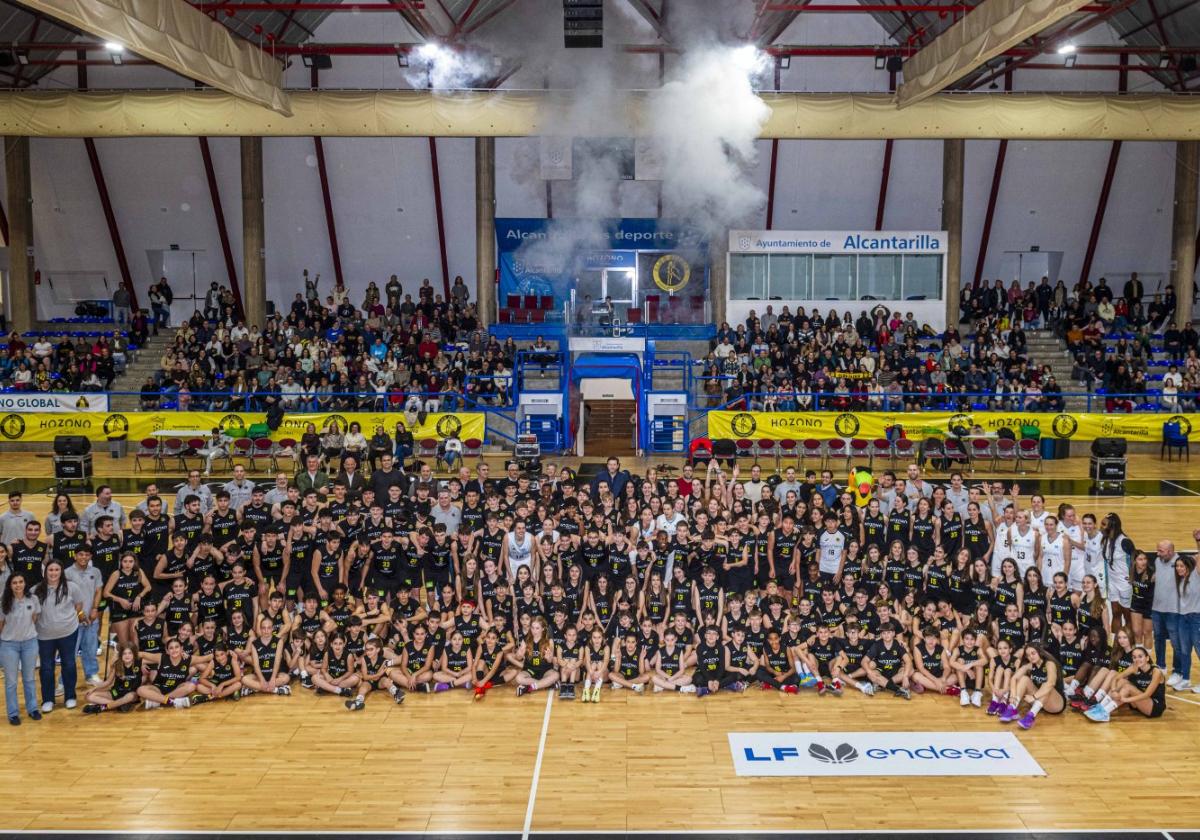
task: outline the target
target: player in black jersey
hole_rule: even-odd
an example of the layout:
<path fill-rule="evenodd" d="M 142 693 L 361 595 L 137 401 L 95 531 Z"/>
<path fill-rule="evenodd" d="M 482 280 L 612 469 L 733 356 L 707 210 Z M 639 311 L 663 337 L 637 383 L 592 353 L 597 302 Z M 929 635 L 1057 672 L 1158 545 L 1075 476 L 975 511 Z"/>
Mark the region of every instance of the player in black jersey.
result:
<path fill-rule="evenodd" d="M 219 644 L 213 649 L 211 660 L 203 674 L 201 681 L 211 689 L 211 699 L 240 700 L 243 684 L 241 659 L 224 644 Z"/>
<path fill-rule="evenodd" d="M 101 579 L 106 581 L 117 567 L 122 548 L 120 536 L 115 532 L 113 517 L 109 516 L 101 516 L 95 520 L 95 534 L 90 544 L 92 555 L 92 564 L 101 573 Z"/>
<path fill-rule="evenodd" d="M 611 652 L 606 632 L 598 627 L 594 627 L 588 635 L 584 647 L 584 656 L 585 678 L 582 698 L 584 702 L 600 702 L 601 690 L 608 677 Z"/>
<path fill-rule="evenodd" d="M 1094 722 L 1108 722 L 1121 705 L 1125 705 L 1148 718 L 1162 717 L 1166 709 L 1166 682 L 1162 671 L 1154 667 L 1149 650 L 1139 644 L 1132 650 L 1130 666 L 1121 672 L 1112 692 L 1108 693 L 1098 704 L 1087 711 L 1086 716 Z"/>
<path fill-rule="evenodd" d="M 875 687 L 889 689 L 897 696 L 907 700 L 912 698 L 908 688 L 912 672 L 912 663 L 910 653 L 897 639 L 897 626 L 889 620 L 881 622 L 879 629 L 880 637 L 869 650 L 864 663 L 867 669 L 867 677 Z"/>
<path fill-rule="evenodd" d="M 702 639 L 695 649 L 696 668 L 693 679 L 697 686 L 697 696 L 702 697 L 720 690 L 724 674 L 725 651 L 720 642 L 720 630 L 714 625 L 708 625 L 703 628 Z"/>
<path fill-rule="evenodd" d="M 392 691 L 395 698 L 397 691 L 387 675 L 388 661 L 378 638 L 370 637 L 365 640 L 363 656 L 356 658 L 358 682 L 358 693 L 353 699 L 346 701 L 345 706 L 349 711 L 361 711 L 365 706 L 365 698 L 374 691 Z"/>
<path fill-rule="evenodd" d="M 943 645 L 937 628 L 927 625 L 923 630 L 920 643 L 916 645 L 912 658 L 914 667 L 913 680 L 913 687 L 919 694 L 927 689 L 947 695 L 956 696 L 960 695 L 960 688 L 957 684 L 958 673 L 949 665 L 949 653 Z"/>
<path fill-rule="evenodd" d="M 86 705 L 81 710 L 86 714 L 96 714 L 108 710 L 133 711 L 139 698 L 137 691 L 142 682 L 142 674 L 135 649 L 131 645 L 123 644 L 118 647 L 118 656 L 105 681 L 89 691 L 84 698 Z"/>
<path fill-rule="evenodd" d="M 686 646 L 680 643 L 678 635 L 673 629 L 668 627 L 663 633 L 663 642 L 648 664 L 652 668 L 651 681 L 655 692 L 667 690 L 685 693 L 695 693 L 696 689 L 692 682 L 691 670 L 687 666 L 688 659 Z"/>
<path fill-rule="evenodd" d="M 835 696 L 841 696 L 843 689 L 843 683 L 840 675 L 839 662 L 843 656 L 844 643 L 834 635 L 833 629 L 827 623 L 817 625 L 814 638 L 801 648 L 800 655 L 810 673 L 816 677 L 816 686 L 819 696 L 831 691 Z"/>
<path fill-rule="evenodd" d="M 652 672 L 648 669 L 636 634 L 627 632 L 614 643 L 609 671 L 609 678 L 613 689 L 628 688 L 641 693 L 652 676 Z"/>
<path fill-rule="evenodd" d="M 169 704 L 177 708 L 185 708 L 208 699 L 211 689 L 202 683 L 191 681 L 199 672 L 184 652 L 179 640 L 173 639 L 168 642 L 155 670 L 153 681 L 139 686 L 136 690 L 137 695 L 143 699 L 147 710 Z"/>
<path fill-rule="evenodd" d="M 283 652 L 286 642 L 283 637 L 275 638 L 273 621 L 267 616 L 263 615 L 259 618 L 254 640 L 247 646 L 253 673 L 248 672 L 243 675 L 244 692 L 282 695 L 291 695 L 290 676 L 284 665 L 284 657 Z"/>
<path fill-rule="evenodd" d="M 137 564 L 136 558 L 131 553 L 125 553 L 120 559 L 117 570 L 111 574 L 103 589 L 103 598 L 108 603 L 110 628 L 117 634 L 118 644 L 133 645 L 135 641 L 134 626 L 136 620 L 141 614 L 143 600 L 151 598 L 152 589 L 149 581 Z"/>
<path fill-rule="evenodd" d="M 973 705 L 977 707 L 981 705 L 985 666 L 985 653 L 979 649 L 976 633 L 968 627 L 962 631 L 959 644 L 951 653 L 948 664 L 950 668 L 957 676 L 957 682 L 961 686 L 960 699 L 960 706 Z"/>
<path fill-rule="evenodd" d="M 757 658 L 757 667 L 753 673 L 753 679 L 761 683 L 764 689 L 775 689 L 788 694 L 797 694 L 799 690 L 794 658 L 782 641 L 780 633 L 772 629 L 767 635 L 763 649 Z"/>
<path fill-rule="evenodd" d="M 572 624 L 567 626 L 563 632 L 563 639 L 556 644 L 555 655 L 555 664 L 560 676 L 560 699 L 575 699 L 575 686 L 581 679 L 584 666 L 584 646 L 576 626 Z"/>
<path fill-rule="evenodd" d="M 1024 651 L 1025 663 L 1014 674 L 1007 707 L 999 714 L 999 720 L 1004 724 L 1015 720 L 1022 729 L 1031 729 L 1037 716 L 1043 709 L 1050 714 L 1058 714 L 1066 708 L 1066 701 L 1064 697 L 1061 672 L 1058 662 L 1039 645 L 1028 645 Z M 1030 703 L 1025 715 L 1019 715 L 1019 708 L 1022 703 Z"/>
<path fill-rule="evenodd" d="M 357 693 L 354 689 L 361 682 L 354 654 L 348 650 L 347 638 L 342 632 L 335 632 L 329 639 L 328 648 L 319 667 L 311 673 L 312 683 L 317 690 L 340 696 L 351 696 Z"/>
<path fill-rule="evenodd" d="M 866 658 L 871 644 L 861 636 L 860 623 L 848 621 L 845 627 L 845 642 L 842 646 L 842 650 L 831 671 L 834 677 L 847 681 L 854 685 L 863 693 L 869 696 L 874 694 L 875 687 L 867 678 Z"/>
<path fill-rule="evenodd" d="M 518 697 L 549 687 L 559 680 L 559 675 L 553 664 L 553 648 L 549 637 L 546 620 L 541 615 L 531 618 L 528 632 L 508 656 L 509 661 L 518 669 L 514 677 L 516 683 Z"/>

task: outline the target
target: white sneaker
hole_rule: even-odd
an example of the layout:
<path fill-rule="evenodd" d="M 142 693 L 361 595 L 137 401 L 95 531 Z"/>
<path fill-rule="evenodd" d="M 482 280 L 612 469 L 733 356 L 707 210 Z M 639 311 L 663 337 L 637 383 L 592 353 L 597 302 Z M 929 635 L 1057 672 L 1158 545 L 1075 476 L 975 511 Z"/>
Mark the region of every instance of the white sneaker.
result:
<path fill-rule="evenodd" d="M 1170 687 L 1174 688 L 1182 680 L 1182 676 L 1176 672 L 1172 672 L 1165 682 Z"/>
<path fill-rule="evenodd" d="M 632 687 L 636 693 L 642 693 L 644 690 L 644 684 L 634 684 Z"/>
<path fill-rule="evenodd" d="M 65 708 L 69 710 L 76 708 L 77 704 L 77 700 L 73 698 L 66 700 L 65 704 Z"/>
<path fill-rule="evenodd" d="M 64 695 L 65 691 L 64 685 L 60 682 L 56 685 L 55 692 L 55 696 L 60 696 Z"/>
<path fill-rule="evenodd" d="M 41 712 L 44 714 L 52 712 L 54 708 L 54 703 L 49 701 L 42 703 Z"/>
<path fill-rule="evenodd" d="M 1182 679 L 1173 686 L 1174 690 L 1178 692 L 1182 692 L 1187 690 L 1191 688 L 1192 686 L 1191 682 L 1187 679 L 1180 678 Z"/>
<path fill-rule="evenodd" d="M 689 684 L 683 686 L 679 688 L 680 693 L 688 694 L 692 694 L 696 693 L 696 688 L 693 684 Z"/>
<path fill-rule="evenodd" d="M 1192 686 L 1191 690 L 1193 693 L 1200 694 L 1200 685 Z"/>
<path fill-rule="evenodd" d="M 160 703 L 148 699 L 144 701 L 144 707 L 146 711 L 157 709 L 161 707 Z"/>
<path fill-rule="evenodd" d="M 614 681 L 610 683 L 613 690 L 619 690 L 623 688 L 621 685 Z"/>
<path fill-rule="evenodd" d="M 189 697 L 182 697 L 171 700 L 171 704 L 174 708 L 181 709 L 186 709 L 190 707 L 191 703 Z"/>
<path fill-rule="evenodd" d="M 95 686 L 103 683 L 103 678 L 97 674 L 98 675 L 92 675 L 87 677 L 86 680 L 87 684 Z"/>
<path fill-rule="evenodd" d="M 656 684 L 654 685 L 653 686 L 653 692 L 656 693 L 660 693 L 665 689 L 661 686 Z"/>
<path fill-rule="evenodd" d="M 966 691 L 961 691 L 959 695 L 960 699 L 960 706 L 965 707 L 970 705 L 970 693 Z"/>
<path fill-rule="evenodd" d="M 971 696 L 971 702 L 973 706 L 977 707 L 981 707 L 982 696 L 980 691 L 974 691 Z"/>

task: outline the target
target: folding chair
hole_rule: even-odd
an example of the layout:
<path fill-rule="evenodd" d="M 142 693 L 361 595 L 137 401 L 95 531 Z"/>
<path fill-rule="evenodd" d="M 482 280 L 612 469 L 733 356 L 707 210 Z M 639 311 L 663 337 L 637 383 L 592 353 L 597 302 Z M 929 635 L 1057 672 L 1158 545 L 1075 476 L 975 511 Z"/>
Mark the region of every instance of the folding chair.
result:
<path fill-rule="evenodd" d="M 149 458 L 156 469 L 163 467 L 160 444 L 158 439 L 154 438 L 145 438 L 139 442 L 134 457 L 134 472 L 140 471 L 140 458 Z"/>
<path fill-rule="evenodd" d="M 1017 470 L 1017 445 L 1015 439 L 1005 438 L 1001 438 L 996 441 L 994 459 L 994 463 L 998 469 L 999 463 L 1006 461 L 1012 463 L 1014 472 Z"/>
<path fill-rule="evenodd" d="M 1043 468 L 1043 460 L 1040 449 L 1040 441 L 1026 438 L 1018 442 L 1017 451 L 1017 461 L 1022 463 L 1036 463 L 1038 472 L 1041 472 Z M 1020 471 L 1024 472 L 1024 468 Z"/>

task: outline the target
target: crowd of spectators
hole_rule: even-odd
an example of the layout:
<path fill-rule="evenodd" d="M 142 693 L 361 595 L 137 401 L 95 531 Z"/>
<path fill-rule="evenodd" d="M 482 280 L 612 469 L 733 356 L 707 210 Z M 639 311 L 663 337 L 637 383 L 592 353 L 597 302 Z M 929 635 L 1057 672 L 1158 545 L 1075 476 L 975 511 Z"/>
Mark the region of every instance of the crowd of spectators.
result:
<path fill-rule="evenodd" d="M 110 389 L 114 379 L 124 368 L 131 341 L 117 331 L 72 336 L 67 332 L 60 336 L 25 337 L 14 331 L 9 334 L 4 352 L 0 356 L 0 387 L 15 391 L 35 393 L 76 392 L 97 392 Z"/>
<path fill-rule="evenodd" d="M 159 370 L 142 385 L 142 404 L 147 409 L 172 405 L 180 409 L 270 411 L 274 406 L 286 411 L 419 410 L 452 412 L 476 405 L 508 405 L 516 347 L 511 339 L 502 344 L 481 325 L 463 278 L 456 277 L 448 301 L 426 278 L 414 293 L 405 291 L 395 275 L 382 287 L 371 281 L 360 304 L 356 306 L 342 285 L 321 294 L 319 277 L 304 272 L 303 292 L 268 318 L 264 328 L 246 327 L 220 291 L 178 329 L 172 344 L 162 354 Z"/>
<path fill-rule="evenodd" d="M 911 312 L 902 316 L 882 306 L 855 316 L 851 313 L 791 311 L 785 304 L 777 315 L 769 304 L 761 317 L 752 309 L 746 322 L 735 327 L 721 323 L 708 356 L 702 363 L 701 385 L 709 407 L 724 406 L 754 410 L 855 410 L 988 409 L 1060 410 L 1063 394 L 1049 367 L 1037 365 L 1028 358 L 1026 335 L 1019 322 L 1007 319 L 1002 313 L 981 314 L 972 324 L 973 334 L 967 341 L 956 327 L 937 335 L 930 326 L 918 323 Z"/>

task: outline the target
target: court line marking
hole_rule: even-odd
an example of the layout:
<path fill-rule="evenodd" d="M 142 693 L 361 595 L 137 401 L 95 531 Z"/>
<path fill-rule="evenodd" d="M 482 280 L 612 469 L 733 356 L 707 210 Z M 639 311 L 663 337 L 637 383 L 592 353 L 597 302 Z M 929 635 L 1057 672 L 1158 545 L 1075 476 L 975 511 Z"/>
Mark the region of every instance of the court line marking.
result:
<path fill-rule="evenodd" d="M 1171 833 L 1167 831 L 1164 831 L 1160 833 L 1162 833 L 1165 840 L 1174 840 L 1174 839 Z"/>
<path fill-rule="evenodd" d="M 1195 491 L 1171 481 L 1170 480 L 1160 479 L 1161 483 L 1169 485 L 1195 496 L 1200 496 L 1200 492 Z"/>
<path fill-rule="evenodd" d="M 1178 701 L 1200 706 L 1200 701 L 1187 698 L 1180 696 L 1178 692 L 1168 695 L 1172 701 Z"/>
<path fill-rule="evenodd" d="M 530 836 L 530 830 L 545 749 L 555 692 L 551 689 L 546 689 L 547 698 L 532 779 L 522 833 L 522 840 L 527 840 Z"/>

